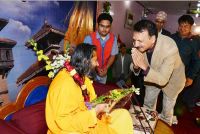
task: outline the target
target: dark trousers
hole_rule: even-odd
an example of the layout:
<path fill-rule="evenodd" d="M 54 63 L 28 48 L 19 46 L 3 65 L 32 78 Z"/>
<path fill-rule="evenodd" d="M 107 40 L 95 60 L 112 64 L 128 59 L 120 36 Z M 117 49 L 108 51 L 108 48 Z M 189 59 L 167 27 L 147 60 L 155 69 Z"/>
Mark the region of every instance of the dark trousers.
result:
<path fill-rule="evenodd" d="M 200 76 L 199 74 L 195 80 L 194 80 L 192 85 L 184 89 L 181 94 L 181 98 L 184 104 L 190 109 L 193 109 L 191 108 L 195 107 L 196 100 L 197 101 L 200 97 Z"/>
<path fill-rule="evenodd" d="M 145 93 L 144 78 L 143 74 L 140 72 L 139 76 L 135 76 L 133 72 L 131 75 L 131 81 L 133 85 L 137 88 L 140 88 L 140 95 L 133 95 L 132 97 L 132 101 L 134 105 L 138 105 L 138 102 L 140 106 L 143 106 Z"/>
<path fill-rule="evenodd" d="M 144 76 L 141 72 L 139 75 L 140 76 L 135 76 L 133 72 L 131 75 L 131 79 L 132 83 L 136 88 L 140 88 L 140 95 L 133 95 L 132 100 L 132 101 L 134 105 L 138 105 L 138 102 L 140 106 L 143 106 L 144 102 L 145 91 L 144 80 Z M 160 113 L 162 110 L 162 105 L 163 95 L 162 90 L 159 94 L 157 103 L 156 107 L 157 106 L 156 110 Z"/>
<path fill-rule="evenodd" d="M 126 83 L 125 75 L 124 74 L 120 74 L 120 76 L 116 78 L 117 77 L 113 77 L 113 81 L 116 82 L 121 81 L 119 80 L 124 80 Z"/>

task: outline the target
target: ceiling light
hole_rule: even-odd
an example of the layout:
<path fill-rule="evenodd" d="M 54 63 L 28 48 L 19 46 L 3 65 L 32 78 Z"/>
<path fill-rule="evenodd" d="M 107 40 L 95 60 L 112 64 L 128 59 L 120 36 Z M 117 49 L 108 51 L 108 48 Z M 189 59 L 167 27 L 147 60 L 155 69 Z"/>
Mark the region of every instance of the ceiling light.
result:
<path fill-rule="evenodd" d="M 200 3 L 199 4 L 198 2 L 197 7 L 200 7 Z"/>
<path fill-rule="evenodd" d="M 130 6 L 130 1 L 129 0 L 125 0 L 127 1 L 123 1 L 125 2 L 125 6 L 128 7 Z"/>
<path fill-rule="evenodd" d="M 199 16 L 199 14 L 196 14 L 195 17 L 198 18 Z"/>
<path fill-rule="evenodd" d="M 110 15 L 113 16 L 114 14 L 114 13 L 111 9 L 110 11 Z"/>

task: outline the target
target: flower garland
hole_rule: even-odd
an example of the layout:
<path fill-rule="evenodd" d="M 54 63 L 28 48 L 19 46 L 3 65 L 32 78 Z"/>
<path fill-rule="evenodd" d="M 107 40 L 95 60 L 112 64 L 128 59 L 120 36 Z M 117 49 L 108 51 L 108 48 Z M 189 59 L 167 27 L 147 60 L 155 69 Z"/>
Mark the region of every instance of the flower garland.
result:
<path fill-rule="evenodd" d="M 76 71 L 74 68 L 74 67 L 71 66 L 69 61 L 66 61 L 64 64 L 64 66 L 73 78 L 75 81 L 76 82 L 77 82 L 79 86 L 80 86 L 82 90 L 82 94 L 84 98 L 85 103 L 86 102 L 89 102 L 90 100 L 90 98 L 87 92 L 87 88 L 85 84 L 84 85 L 84 81 L 82 77 L 80 77 L 80 76 Z"/>
<path fill-rule="evenodd" d="M 64 67 L 64 64 L 66 60 L 69 60 L 69 62 L 71 57 L 68 55 L 69 51 L 69 44 L 67 44 L 66 49 L 66 54 L 62 55 L 63 54 L 54 55 L 52 60 L 49 59 L 49 57 L 43 54 L 43 50 L 39 50 L 37 46 L 37 43 L 32 39 L 27 42 L 32 46 L 33 46 L 33 50 L 35 51 L 38 58 L 38 61 L 42 61 L 41 60 L 45 61 L 46 65 L 45 67 L 46 71 L 49 71 L 48 76 L 50 78 L 54 78 L 57 73 L 60 69 Z"/>
<path fill-rule="evenodd" d="M 67 44 L 66 53 L 67 54 L 62 55 L 60 54 L 53 56 L 53 61 L 50 60 L 49 57 L 43 54 L 43 50 L 38 50 L 37 45 L 37 43 L 32 39 L 28 41 L 29 44 L 33 46 L 33 50 L 36 51 L 37 57 L 38 57 L 38 61 L 44 60 L 45 61 L 47 65 L 45 67 L 46 71 L 49 71 L 48 76 L 50 78 L 54 78 L 55 74 L 62 68 L 65 67 L 66 69 L 70 74 L 73 78 L 75 82 L 79 85 L 82 91 L 82 94 L 84 98 L 85 103 L 89 110 L 90 108 L 91 110 L 90 98 L 88 94 L 86 84 L 85 86 L 83 78 L 76 72 L 76 71 L 73 66 L 70 65 L 70 58 L 72 58 L 68 55 L 69 51 L 69 44 Z"/>

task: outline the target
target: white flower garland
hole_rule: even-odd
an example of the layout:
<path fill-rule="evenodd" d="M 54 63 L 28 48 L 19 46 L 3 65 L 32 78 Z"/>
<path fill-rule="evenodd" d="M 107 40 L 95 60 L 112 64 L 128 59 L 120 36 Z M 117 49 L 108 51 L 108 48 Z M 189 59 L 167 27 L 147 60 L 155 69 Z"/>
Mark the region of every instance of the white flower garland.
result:
<path fill-rule="evenodd" d="M 33 50 L 36 52 L 38 59 L 38 61 L 44 60 L 45 61 L 47 65 L 45 67 L 46 70 L 49 71 L 48 76 L 49 78 L 53 78 L 58 71 L 65 66 L 64 65 L 64 64 L 66 60 L 69 60 L 69 62 L 71 57 L 69 55 L 69 43 L 67 46 L 66 50 L 66 54 L 62 55 L 63 54 L 54 55 L 52 61 L 49 59 L 49 57 L 43 54 L 43 50 L 38 50 L 37 45 L 37 43 L 32 39 L 28 41 L 29 44 L 33 46 Z"/>

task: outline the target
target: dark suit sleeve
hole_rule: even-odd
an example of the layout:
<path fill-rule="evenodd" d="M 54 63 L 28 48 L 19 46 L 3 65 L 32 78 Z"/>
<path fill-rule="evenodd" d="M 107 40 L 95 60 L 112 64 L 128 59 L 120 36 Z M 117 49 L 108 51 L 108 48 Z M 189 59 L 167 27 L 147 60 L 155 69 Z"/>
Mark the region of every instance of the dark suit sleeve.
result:
<path fill-rule="evenodd" d="M 192 46 L 192 51 L 193 49 L 192 54 L 191 58 L 192 57 L 188 72 L 187 72 L 186 76 L 192 79 L 195 79 L 196 76 L 198 76 L 200 69 L 200 57 L 198 56 L 199 46 L 198 46 L 200 42 L 197 41 L 199 40 L 195 40 L 193 44 L 191 44 Z"/>
<path fill-rule="evenodd" d="M 161 34 L 165 35 L 170 37 L 171 35 L 172 34 L 168 31 L 164 29 L 162 29 L 162 33 Z"/>
<path fill-rule="evenodd" d="M 128 76 L 128 78 L 131 76 L 132 72 L 130 69 L 130 66 L 132 62 L 132 58 L 131 55 L 128 54 L 127 56 L 129 68 L 128 73 L 129 71 Z"/>

